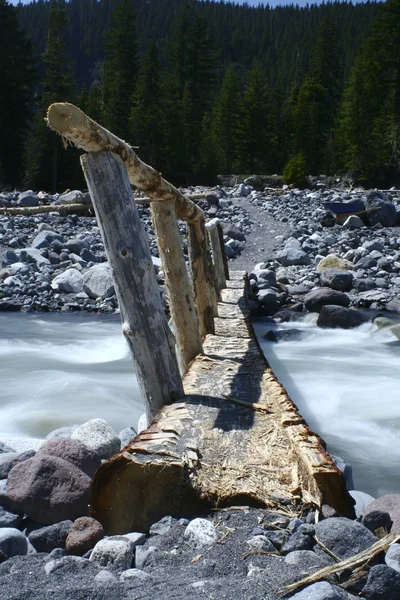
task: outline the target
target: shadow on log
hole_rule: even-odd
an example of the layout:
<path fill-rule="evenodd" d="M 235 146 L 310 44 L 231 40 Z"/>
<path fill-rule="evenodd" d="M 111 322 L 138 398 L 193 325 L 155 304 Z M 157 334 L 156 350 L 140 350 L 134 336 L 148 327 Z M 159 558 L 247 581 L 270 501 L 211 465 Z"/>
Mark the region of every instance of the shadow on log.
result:
<path fill-rule="evenodd" d="M 247 303 L 247 288 L 244 273 L 233 272 L 218 307 L 219 318 L 215 319 L 215 335 L 207 335 L 203 343 L 204 354 L 194 360 L 184 378 L 185 399 L 161 409 L 148 429 L 142 432 L 117 455 L 103 464 L 97 472 L 93 481 L 91 496 L 91 514 L 103 524 L 108 535 L 134 531 L 147 531 L 151 524 L 166 515 L 192 517 L 212 508 L 239 504 L 274 508 L 289 504 L 290 510 L 300 513 L 305 506 L 329 504 L 344 516 L 354 517 L 353 501 L 346 489 L 343 475 L 326 452 L 323 441 L 310 430 L 270 368 L 258 344 L 251 324 Z"/>

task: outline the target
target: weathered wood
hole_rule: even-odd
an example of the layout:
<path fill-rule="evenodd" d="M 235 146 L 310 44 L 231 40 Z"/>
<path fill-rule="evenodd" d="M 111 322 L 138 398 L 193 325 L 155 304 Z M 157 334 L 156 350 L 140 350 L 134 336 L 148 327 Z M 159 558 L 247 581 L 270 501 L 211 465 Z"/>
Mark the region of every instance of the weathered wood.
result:
<path fill-rule="evenodd" d="M 305 504 L 320 505 L 327 502 L 345 516 L 354 516 L 353 502 L 346 489 L 344 478 L 324 449 L 323 441 L 310 430 L 265 360 L 251 327 L 248 311 L 243 312 L 240 332 L 237 327 L 239 310 L 246 302 L 246 288 L 243 284 L 243 274 L 230 274 L 241 287 L 230 288 L 230 300 L 225 317 L 216 319 L 218 329 L 222 320 L 229 329 L 229 312 L 235 308 L 230 327 L 237 335 L 207 335 L 203 343 L 204 354 L 193 361 L 184 379 L 185 401 L 163 407 L 147 430 L 138 435 L 120 454 L 104 463 L 94 477 L 91 496 L 91 513 L 104 524 L 107 535 L 132 531 L 146 531 L 151 524 L 166 515 L 192 517 L 209 508 L 241 504 L 275 508 L 289 501 L 291 511 L 300 513 Z M 233 294 L 237 302 L 233 306 Z"/>
<path fill-rule="evenodd" d="M 61 215 L 69 215 L 71 214 L 88 215 L 93 211 L 93 207 L 91 205 L 81 204 L 67 204 L 63 205 L 49 205 L 34 207 L 9 207 L 0 208 L 0 215 L 11 216 L 26 216 L 50 213 L 58 213 Z"/>
<path fill-rule="evenodd" d="M 215 273 L 216 292 L 218 296 L 220 300 L 220 291 L 226 287 L 226 282 L 225 269 L 223 257 L 225 250 L 221 247 L 220 238 L 218 227 L 219 223 L 219 219 L 213 219 L 206 223 L 206 229 L 208 233 L 211 247 L 212 254 Z"/>
<path fill-rule="evenodd" d="M 205 228 L 205 220 L 200 220 L 193 223 L 188 223 L 188 239 L 189 261 L 194 292 L 194 298 L 199 322 L 200 334 L 203 336 L 214 331 L 214 318 L 217 314 L 217 305 L 218 299 L 215 288 L 215 273 L 212 261 L 208 238 Z"/>
<path fill-rule="evenodd" d="M 174 334 L 176 339 L 177 350 L 181 373 L 185 372 L 190 362 L 198 354 L 202 352 L 202 346 L 197 315 L 194 303 L 193 292 L 185 262 L 179 229 L 173 204 L 161 203 L 152 203 L 151 212 L 156 234 L 157 243 L 165 277 L 169 300 L 169 304 Z"/>
<path fill-rule="evenodd" d="M 221 248 L 221 251 L 224 265 L 225 275 L 225 279 L 228 280 L 230 279 L 229 269 L 228 265 L 228 261 L 225 249 L 224 236 L 222 226 L 219 222 L 218 226 L 218 230 Z"/>
<path fill-rule="evenodd" d="M 174 203 L 176 213 L 179 218 L 188 222 L 195 222 L 200 219 L 204 219 L 204 213 L 196 204 L 189 200 L 174 186 L 162 178 L 161 174 L 151 167 L 140 160 L 130 145 L 116 136 L 93 120 L 77 107 L 69 103 L 54 103 L 47 109 L 47 124 L 55 131 L 78 147 L 88 152 L 110 151 L 118 155 L 125 164 L 131 183 L 147 194 L 151 200 L 169 202 Z"/>
<path fill-rule="evenodd" d="M 121 313 L 123 331 L 131 351 L 139 386 L 143 394 L 147 416 L 150 421 L 162 406 L 172 402 L 183 394 L 183 389 L 175 353 L 173 337 L 168 327 L 154 271 L 148 240 L 132 197 L 132 193 L 125 167 L 118 158 L 107 152 L 84 155 L 81 159 L 82 166 L 101 232 L 109 263 L 112 270 Z"/>

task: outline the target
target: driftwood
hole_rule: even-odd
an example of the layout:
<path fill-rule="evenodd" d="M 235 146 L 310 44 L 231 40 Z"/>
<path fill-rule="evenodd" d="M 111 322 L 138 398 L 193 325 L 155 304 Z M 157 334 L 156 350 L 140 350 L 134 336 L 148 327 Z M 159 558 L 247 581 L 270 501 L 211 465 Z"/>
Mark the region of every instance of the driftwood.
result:
<path fill-rule="evenodd" d="M 162 178 L 161 174 L 150 166 L 141 161 L 134 151 L 131 146 L 88 117 L 83 111 L 69 103 L 55 103 L 50 106 L 47 113 L 47 119 L 48 125 L 65 139 L 88 152 L 110 151 L 118 155 L 125 165 L 131 183 L 147 194 L 151 201 L 173 203 L 177 217 L 187 222 L 189 231 L 190 265 L 194 287 L 194 297 L 201 336 L 213 331 L 213 324 L 210 315 L 216 314 L 216 299 L 213 285 L 214 279 L 213 266 L 204 225 L 204 213 L 195 203 L 188 199 L 174 186 Z"/>
<path fill-rule="evenodd" d="M 178 356 L 181 372 L 185 372 L 191 360 L 198 354 L 202 352 L 202 346 L 197 315 L 194 302 L 193 292 L 182 249 L 181 238 L 174 208 L 172 204 L 162 203 L 152 203 L 151 212 L 156 234 L 159 251 L 169 296 L 169 304 L 173 328 L 176 340 Z"/>
<path fill-rule="evenodd" d="M 328 503 L 344 516 L 354 517 L 353 501 L 346 490 L 344 478 L 324 449 L 323 441 L 310 430 L 268 365 L 257 342 L 251 325 L 247 303 L 247 288 L 243 273 L 232 273 L 218 308 L 220 316 L 215 321 L 215 335 L 207 335 L 203 343 L 204 354 L 193 361 L 184 379 L 185 399 L 163 407 L 147 430 L 142 432 L 116 456 L 103 463 L 94 477 L 91 494 L 91 514 L 101 522 L 109 535 L 133 531 L 146 531 L 151 524 L 166 515 L 191 517 L 211 508 L 242 504 L 265 507 L 275 507 L 287 502 L 294 513 L 302 511 L 305 504 L 320 505 Z"/>
<path fill-rule="evenodd" d="M 225 262 L 223 257 L 225 252 L 223 241 L 221 245 L 221 240 L 220 229 L 222 232 L 222 229 L 218 219 L 214 219 L 206 223 L 206 229 L 209 235 L 211 247 L 214 266 L 218 296 L 220 300 L 220 291 L 226 287 L 226 283 Z"/>
<path fill-rule="evenodd" d="M 400 541 L 400 537 L 394 533 L 390 533 L 365 550 L 355 555 L 348 559 L 341 561 L 334 565 L 326 567 L 299 581 L 286 587 L 279 595 L 285 596 L 294 592 L 300 588 L 322 580 L 332 575 L 337 575 L 348 570 L 353 571 L 363 566 L 367 566 L 370 561 L 382 552 L 386 552 L 392 544 Z"/>
<path fill-rule="evenodd" d="M 126 170 L 121 161 L 110 153 L 96 153 L 83 156 L 81 162 L 98 221 L 107 255 L 112 271 L 121 312 L 122 329 L 128 343 L 136 369 L 137 380 L 145 403 L 146 413 L 150 421 L 161 407 L 184 395 L 174 347 L 174 341 L 166 319 L 153 266 L 148 240 L 132 197 L 132 193 Z"/>
<path fill-rule="evenodd" d="M 61 215 L 77 214 L 82 215 L 90 215 L 94 208 L 89 204 L 66 204 L 64 205 L 49 205 L 34 207 L 22 207 L 0 208 L 0 215 L 11 216 L 26 216 L 49 213 L 58 213 Z"/>

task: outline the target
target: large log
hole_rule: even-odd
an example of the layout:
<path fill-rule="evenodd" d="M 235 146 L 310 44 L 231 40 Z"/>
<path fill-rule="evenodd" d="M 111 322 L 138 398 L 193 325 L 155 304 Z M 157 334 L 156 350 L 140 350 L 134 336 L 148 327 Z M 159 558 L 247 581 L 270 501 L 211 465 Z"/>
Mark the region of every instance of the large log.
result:
<path fill-rule="evenodd" d="M 14 207 L 0 208 L 0 215 L 9 216 L 27 216 L 50 213 L 59 213 L 61 216 L 73 214 L 88 216 L 93 213 L 93 208 L 91 205 L 81 204 L 66 204 L 64 205 L 49 205 L 34 207 Z"/>
<path fill-rule="evenodd" d="M 151 201 L 173 203 L 177 217 L 187 222 L 189 227 L 189 246 L 191 250 L 191 268 L 193 276 L 195 302 L 200 331 L 201 335 L 212 332 L 214 326 L 212 317 L 216 312 L 216 298 L 213 289 L 214 274 L 210 251 L 204 225 L 204 213 L 195 203 L 188 199 L 176 188 L 162 177 L 160 173 L 139 159 L 131 146 L 88 117 L 85 113 L 75 106 L 68 103 L 55 103 L 50 106 L 47 113 L 47 121 L 49 126 L 64 138 L 88 152 L 110 151 L 118 155 L 125 164 L 131 183 L 147 194 Z"/>
<path fill-rule="evenodd" d="M 148 239 L 142 225 L 138 211 L 135 205 L 126 169 L 119 159 L 110 153 L 96 153 L 82 156 L 81 161 L 109 262 L 112 271 L 122 319 L 122 329 L 130 348 L 138 382 L 144 400 L 146 412 L 149 422 L 163 405 L 169 403 L 184 394 L 174 347 L 174 341 L 166 319 L 154 271 Z"/>
<path fill-rule="evenodd" d="M 251 326 L 243 277 L 243 273 L 232 273 L 228 289 L 222 291 L 222 301 L 219 306 L 220 317 L 216 319 L 216 334 L 207 336 L 203 344 L 204 355 L 193 361 L 184 379 L 185 400 L 162 408 L 148 429 L 142 432 L 116 456 L 105 462 L 94 476 L 91 495 L 91 514 L 104 524 L 107 535 L 132 531 L 147 531 L 151 524 L 166 515 L 192 517 L 210 508 L 241 504 L 265 507 L 281 507 L 289 503 L 286 509 L 298 514 L 308 505 L 329 504 L 344 516 L 354 517 L 353 501 L 346 490 L 344 477 L 326 452 L 322 440 L 310 430 L 265 360 Z"/>

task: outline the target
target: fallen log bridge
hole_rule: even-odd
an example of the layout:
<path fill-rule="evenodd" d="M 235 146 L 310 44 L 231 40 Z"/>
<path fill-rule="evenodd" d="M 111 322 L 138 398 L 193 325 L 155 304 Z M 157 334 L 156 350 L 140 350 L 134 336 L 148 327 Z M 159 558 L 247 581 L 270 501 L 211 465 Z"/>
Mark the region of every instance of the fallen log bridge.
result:
<path fill-rule="evenodd" d="M 91 493 L 91 514 L 101 522 L 109 535 L 137 531 L 147 531 L 150 525 L 164 516 L 191 517 L 212 508 L 236 505 L 288 508 L 299 514 L 307 506 L 331 505 L 343 516 L 354 517 L 353 500 L 346 490 L 344 477 L 325 450 L 323 441 L 311 431 L 270 368 L 259 346 L 251 324 L 247 299 L 248 287 L 245 272 L 228 272 L 221 227 L 217 219 L 206 223 L 203 211 L 152 168 L 141 161 L 132 148 L 71 104 L 61 103 L 50 105 L 47 116 L 49 126 L 88 153 L 80 158 L 114 280 L 121 313 L 122 329 L 130 348 L 150 425 L 117 455 L 105 462 L 94 476 Z M 140 219 L 131 189 L 131 183 L 148 197 L 166 284 L 173 335 L 165 317 L 147 238 Z M 186 222 L 188 254 L 187 267 L 176 217 Z"/>
<path fill-rule="evenodd" d="M 354 517 L 353 500 L 346 490 L 344 477 L 325 450 L 323 441 L 311 431 L 282 386 L 276 379 L 259 346 L 252 328 L 247 303 L 245 273 L 233 272 L 218 306 L 219 317 L 215 319 L 215 335 L 207 335 L 203 342 L 203 354 L 196 357 L 183 379 L 185 397 L 159 411 L 149 428 L 141 433 L 117 455 L 104 463 L 97 472 L 93 482 L 91 498 L 91 514 L 104 525 L 107 535 L 135 531 L 146 531 L 150 525 L 165 515 L 192 517 L 210 508 L 237 505 L 275 507 L 290 504 L 290 509 L 300 513 L 306 505 L 330 504 L 343 516 Z"/>

